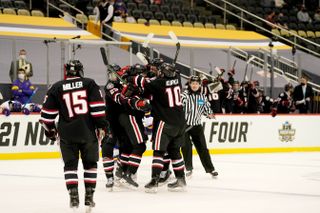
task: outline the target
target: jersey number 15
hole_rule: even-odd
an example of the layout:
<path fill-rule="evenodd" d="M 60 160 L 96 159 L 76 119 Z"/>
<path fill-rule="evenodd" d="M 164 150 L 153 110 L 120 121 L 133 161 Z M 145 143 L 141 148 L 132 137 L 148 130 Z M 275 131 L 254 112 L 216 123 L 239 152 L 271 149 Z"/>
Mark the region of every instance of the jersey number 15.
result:
<path fill-rule="evenodd" d="M 84 114 L 88 113 L 87 95 L 86 90 L 80 90 L 82 91 L 77 91 L 69 93 L 65 93 L 63 96 L 63 100 L 65 101 L 66 106 L 68 110 L 69 118 L 74 117 L 74 114 Z"/>

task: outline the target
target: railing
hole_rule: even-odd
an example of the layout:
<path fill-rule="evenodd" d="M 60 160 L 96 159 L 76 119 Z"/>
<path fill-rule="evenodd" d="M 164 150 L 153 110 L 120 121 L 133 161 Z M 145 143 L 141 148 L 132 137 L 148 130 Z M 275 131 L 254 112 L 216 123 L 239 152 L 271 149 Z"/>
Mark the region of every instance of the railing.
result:
<path fill-rule="evenodd" d="M 318 48 L 320 48 L 320 45 L 302 37 L 282 27 L 276 25 L 262 18 L 231 3 L 225 0 L 203 0 L 207 3 L 212 6 L 216 7 L 220 9 L 224 12 L 224 24 L 226 24 L 226 17 L 227 13 L 231 15 L 240 19 L 240 28 L 243 29 L 243 22 L 245 22 L 269 34 L 273 35 L 273 36 L 290 44 L 294 47 L 297 47 L 303 50 L 316 56 L 320 57 L 320 54 L 301 45 L 297 43 L 297 39 L 299 39 L 305 42 Z M 244 15 L 249 16 L 258 20 L 281 31 L 281 30 L 287 33 L 294 38 L 294 42 L 280 35 L 278 35 L 265 28 L 254 23 L 244 17 Z M 240 12 L 240 16 L 237 14 L 227 9 L 227 5 L 228 6 L 232 9 L 236 10 Z M 212 2 L 214 1 L 218 1 L 219 3 L 223 3 L 223 6 L 217 5 L 219 4 Z"/>
<path fill-rule="evenodd" d="M 62 9 L 51 3 L 50 4 L 50 0 L 47 0 L 47 17 L 49 17 L 50 13 L 49 15 L 49 10 L 50 6 L 64 14 L 65 13 L 67 12 L 63 10 Z M 75 7 L 67 2 L 62 0 L 58 0 L 62 3 L 66 5 L 76 11 L 83 15 L 85 14 L 80 10 Z M 80 20 L 68 13 L 68 17 L 69 16 L 76 22 L 80 23 L 82 27 L 80 28 L 84 29 L 84 25 L 83 21 Z"/>

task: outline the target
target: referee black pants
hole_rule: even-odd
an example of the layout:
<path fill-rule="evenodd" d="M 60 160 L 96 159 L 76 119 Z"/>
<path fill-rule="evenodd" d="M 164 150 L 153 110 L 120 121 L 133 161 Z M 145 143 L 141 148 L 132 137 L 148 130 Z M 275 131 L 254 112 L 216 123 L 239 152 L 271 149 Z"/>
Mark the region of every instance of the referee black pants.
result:
<path fill-rule="evenodd" d="M 192 158 L 192 144 L 190 138 L 191 138 L 200 158 L 202 164 L 206 172 L 209 173 L 215 170 L 214 166 L 213 166 L 209 152 L 207 148 L 203 127 L 200 125 L 196 125 L 198 126 L 189 127 L 186 128 L 185 138 L 185 142 L 182 147 L 182 152 L 185 163 L 186 170 L 189 171 L 193 169 Z"/>

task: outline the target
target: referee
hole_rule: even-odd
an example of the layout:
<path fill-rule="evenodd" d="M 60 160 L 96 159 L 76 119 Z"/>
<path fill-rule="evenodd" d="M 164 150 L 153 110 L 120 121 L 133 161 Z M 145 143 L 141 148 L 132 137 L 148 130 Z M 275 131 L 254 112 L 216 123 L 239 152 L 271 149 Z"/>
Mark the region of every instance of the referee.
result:
<path fill-rule="evenodd" d="M 182 103 L 184 107 L 185 113 L 185 117 L 187 125 L 185 136 L 185 143 L 182 147 L 182 153 L 184 158 L 186 170 L 186 176 L 191 177 L 193 168 L 192 161 L 192 145 L 190 137 L 199 155 L 202 164 L 206 172 L 211 174 L 214 177 L 218 175 L 212 163 L 210 155 L 207 147 L 203 128 L 201 124 L 201 118 L 203 114 L 210 118 L 214 118 L 214 115 L 211 109 L 210 104 L 205 95 L 201 93 L 201 81 L 200 77 L 196 76 L 191 76 L 188 85 L 187 89 L 183 92 L 182 97 Z"/>

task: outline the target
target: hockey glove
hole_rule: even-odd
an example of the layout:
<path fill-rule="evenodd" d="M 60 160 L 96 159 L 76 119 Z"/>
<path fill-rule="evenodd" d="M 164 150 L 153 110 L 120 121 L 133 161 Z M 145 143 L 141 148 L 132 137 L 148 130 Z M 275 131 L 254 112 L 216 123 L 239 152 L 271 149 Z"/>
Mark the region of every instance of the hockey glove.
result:
<path fill-rule="evenodd" d="M 48 138 L 52 141 L 56 141 L 57 139 L 57 130 L 55 129 L 53 129 L 49 131 L 47 130 L 45 130 L 45 134 L 47 138 Z"/>
<path fill-rule="evenodd" d="M 144 100 L 138 100 L 135 105 L 136 105 L 137 109 L 142 111 L 146 112 L 151 110 L 151 106 L 150 103 Z"/>
<path fill-rule="evenodd" d="M 277 115 L 277 109 L 276 108 L 272 108 L 271 112 L 271 116 L 274 117 Z"/>

